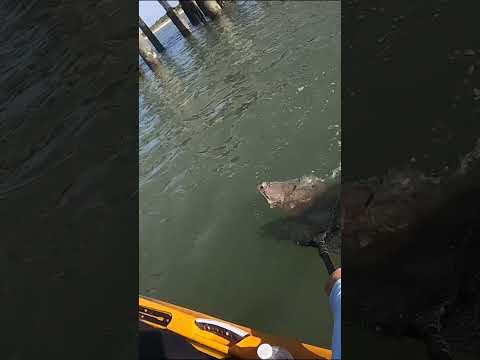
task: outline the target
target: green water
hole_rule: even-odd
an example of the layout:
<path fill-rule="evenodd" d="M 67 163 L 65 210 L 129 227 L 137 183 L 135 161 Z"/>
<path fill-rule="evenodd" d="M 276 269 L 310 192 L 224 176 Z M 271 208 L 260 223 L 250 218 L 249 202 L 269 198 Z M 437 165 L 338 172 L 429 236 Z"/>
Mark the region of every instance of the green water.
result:
<path fill-rule="evenodd" d="M 140 82 L 140 293 L 158 298 L 274 334 L 291 336 L 321 346 L 330 346 L 331 320 L 327 299 L 322 290 L 326 275 L 322 262 L 314 249 L 299 247 L 287 241 L 280 241 L 260 235 L 260 227 L 281 215 L 267 207 L 255 187 L 260 181 L 293 178 L 314 172 L 317 176 L 326 177 L 340 167 L 340 2 L 301 1 L 293 2 L 260 2 L 246 1 L 227 5 L 221 18 L 195 30 L 191 39 L 182 39 L 171 24 L 156 34 L 168 50 L 161 55 L 164 67 L 156 79 L 145 69 L 146 76 Z"/>

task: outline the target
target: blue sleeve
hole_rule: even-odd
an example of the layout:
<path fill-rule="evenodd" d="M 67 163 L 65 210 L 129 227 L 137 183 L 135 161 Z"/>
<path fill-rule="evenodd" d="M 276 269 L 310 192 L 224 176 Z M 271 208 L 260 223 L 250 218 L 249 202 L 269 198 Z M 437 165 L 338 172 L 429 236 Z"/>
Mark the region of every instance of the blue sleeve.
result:
<path fill-rule="evenodd" d="M 332 360 L 336 360 L 341 359 L 341 279 L 337 280 L 332 288 L 329 298 L 330 307 L 333 314 L 334 322 L 333 326 L 332 347 Z"/>

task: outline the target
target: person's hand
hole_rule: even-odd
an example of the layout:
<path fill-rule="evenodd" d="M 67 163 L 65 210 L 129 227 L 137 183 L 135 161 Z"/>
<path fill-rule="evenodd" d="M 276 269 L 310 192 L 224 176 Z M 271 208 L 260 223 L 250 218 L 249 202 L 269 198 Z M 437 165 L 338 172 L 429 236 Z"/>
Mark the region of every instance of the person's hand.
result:
<path fill-rule="evenodd" d="M 325 284 L 324 290 L 327 295 L 329 297 L 333 286 L 337 280 L 341 279 L 341 267 L 340 267 L 337 269 L 330 275 Z"/>

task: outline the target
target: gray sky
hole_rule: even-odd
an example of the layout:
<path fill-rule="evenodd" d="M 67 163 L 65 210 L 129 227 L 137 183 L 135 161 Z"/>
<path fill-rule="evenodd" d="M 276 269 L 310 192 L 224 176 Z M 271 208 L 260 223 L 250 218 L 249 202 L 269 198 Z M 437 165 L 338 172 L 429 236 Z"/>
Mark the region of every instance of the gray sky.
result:
<path fill-rule="evenodd" d="M 162 7 L 157 0 L 146 0 L 144 1 L 139 1 L 139 13 L 140 17 L 144 20 L 147 25 L 150 26 L 154 24 L 159 18 L 165 14 L 165 10 Z M 178 1 L 167 1 L 173 7 L 178 5 Z"/>

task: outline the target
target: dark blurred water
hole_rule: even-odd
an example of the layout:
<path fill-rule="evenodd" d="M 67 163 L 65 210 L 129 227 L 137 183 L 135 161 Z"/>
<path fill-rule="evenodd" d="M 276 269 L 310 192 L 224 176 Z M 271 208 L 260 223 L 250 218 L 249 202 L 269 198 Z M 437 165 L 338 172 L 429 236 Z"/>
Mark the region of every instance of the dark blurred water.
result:
<path fill-rule="evenodd" d="M 331 318 L 326 297 L 322 290 L 326 275 L 321 261 L 314 249 L 299 247 L 289 242 L 280 242 L 260 234 L 260 227 L 280 215 L 267 208 L 256 190 L 256 184 L 264 180 L 298 177 L 312 172 L 321 177 L 330 176 L 340 169 L 340 2 L 299 1 L 295 2 L 262 2 L 247 1 L 228 4 L 219 20 L 197 28 L 190 39 L 183 39 L 171 23 L 156 34 L 167 50 L 161 55 L 162 69 L 155 78 L 143 64 L 145 76 L 140 82 L 140 293 L 152 296 L 272 333 L 290 336 L 329 348 L 331 336 Z"/>

